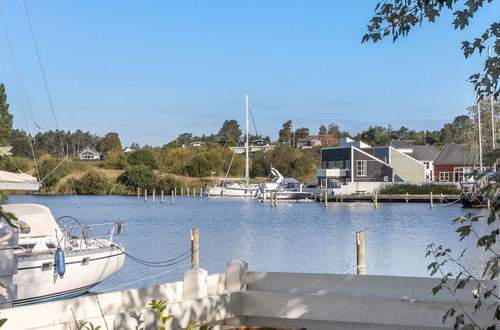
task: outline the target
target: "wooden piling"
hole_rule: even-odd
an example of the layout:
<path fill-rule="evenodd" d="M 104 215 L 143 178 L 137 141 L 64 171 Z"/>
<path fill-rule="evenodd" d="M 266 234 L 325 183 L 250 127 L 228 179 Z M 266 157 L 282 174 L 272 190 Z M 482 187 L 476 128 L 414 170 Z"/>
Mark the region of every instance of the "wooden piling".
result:
<path fill-rule="evenodd" d="M 192 269 L 197 268 L 199 268 L 199 229 L 195 228 L 194 227 L 191 231 L 191 267 Z"/>
<path fill-rule="evenodd" d="M 152 201 L 155 202 L 155 193 L 156 193 L 155 189 L 153 189 L 152 194 Z"/>
<path fill-rule="evenodd" d="M 147 201 L 147 189 L 145 189 L 144 192 L 144 201 Z"/>
<path fill-rule="evenodd" d="M 434 193 L 430 192 L 430 208 L 433 208 L 433 194 Z"/>
<path fill-rule="evenodd" d="M 324 206 L 327 207 L 328 205 L 328 194 L 326 190 L 324 193 Z"/>
<path fill-rule="evenodd" d="M 187 187 L 187 197 L 189 197 L 190 193 L 190 189 L 191 188 Z"/>
<path fill-rule="evenodd" d="M 356 232 L 356 237 L 357 259 L 357 274 L 360 275 L 365 275 L 366 273 L 365 252 L 365 233 L 361 231 L 360 232 Z"/>
<path fill-rule="evenodd" d="M 194 187 L 193 190 L 193 197 L 196 197 L 196 187 Z"/>
<path fill-rule="evenodd" d="M 178 194 L 177 193 L 177 189 L 178 188 L 174 187 L 174 195 Z"/>
<path fill-rule="evenodd" d="M 164 192 L 165 191 L 161 190 L 161 195 L 160 202 L 163 203 L 164 203 Z"/>
<path fill-rule="evenodd" d="M 378 206 L 378 194 L 376 193 L 374 194 L 374 198 L 373 203 L 374 201 L 374 207 L 377 208 Z"/>
<path fill-rule="evenodd" d="M 406 193 L 406 197 L 405 202 L 408 203 L 409 199 L 409 193 Z"/>
<path fill-rule="evenodd" d="M 181 196 L 183 196 L 183 193 L 184 187 L 181 187 Z"/>
<path fill-rule="evenodd" d="M 140 198 L 140 188 L 137 188 L 137 199 L 139 202 Z"/>
<path fill-rule="evenodd" d="M 201 186 L 200 191 L 200 198 L 204 197 L 203 196 L 203 189 Z"/>
<path fill-rule="evenodd" d="M 443 193 L 441 193 L 440 196 L 440 201 L 438 202 L 443 203 Z"/>
<path fill-rule="evenodd" d="M 175 198 L 176 192 L 175 190 L 171 192 L 171 204 L 174 205 L 175 203 Z"/>

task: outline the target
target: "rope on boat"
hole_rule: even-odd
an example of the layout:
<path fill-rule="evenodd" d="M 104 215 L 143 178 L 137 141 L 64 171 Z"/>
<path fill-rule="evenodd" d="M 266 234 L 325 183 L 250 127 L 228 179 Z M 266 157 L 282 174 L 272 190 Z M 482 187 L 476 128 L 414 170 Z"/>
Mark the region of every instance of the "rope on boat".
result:
<path fill-rule="evenodd" d="M 115 246 L 128 257 L 134 261 L 145 266 L 162 268 L 160 267 L 167 267 L 175 265 L 191 257 L 191 249 L 189 249 L 184 252 L 178 256 L 174 258 L 162 261 L 149 261 L 138 258 L 126 252 L 122 248 L 117 245 Z"/>

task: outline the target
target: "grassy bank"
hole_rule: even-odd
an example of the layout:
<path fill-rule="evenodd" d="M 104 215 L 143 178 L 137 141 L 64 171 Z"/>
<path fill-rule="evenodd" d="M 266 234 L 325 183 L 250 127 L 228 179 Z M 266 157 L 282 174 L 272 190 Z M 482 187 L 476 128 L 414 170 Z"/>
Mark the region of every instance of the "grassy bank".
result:
<path fill-rule="evenodd" d="M 432 193 L 435 194 L 460 194 L 460 189 L 454 185 L 448 184 L 444 185 L 438 184 L 426 184 L 422 185 L 408 184 L 395 184 L 382 188 L 379 192 L 379 194 L 406 194 L 406 193 L 415 195 L 428 194 Z"/>

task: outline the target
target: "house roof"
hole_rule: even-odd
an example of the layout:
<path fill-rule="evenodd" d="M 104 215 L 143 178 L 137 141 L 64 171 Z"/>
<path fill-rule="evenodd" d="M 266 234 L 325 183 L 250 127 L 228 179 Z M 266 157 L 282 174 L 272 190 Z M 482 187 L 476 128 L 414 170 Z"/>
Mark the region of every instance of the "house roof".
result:
<path fill-rule="evenodd" d="M 413 141 L 409 140 L 394 140 L 390 141 L 390 146 L 391 146 L 397 149 L 404 149 L 411 148 L 413 145 Z"/>
<path fill-rule="evenodd" d="M 433 165 L 474 165 L 476 162 L 476 156 L 468 152 L 463 145 L 456 144 L 452 143 L 453 144 L 447 144 L 439 154 L 435 160 Z"/>
<path fill-rule="evenodd" d="M 412 148 L 413 152 L 407 154 L 410 156 L 418 160 L 423 161 L 435 161 L 438 156 L 441 153 L 440 149 L 434 146 L 428 145 L 416 145 L 411 147 Z"/>
<path fill-rule="evenodd" d="M 81 155 L 87 153 L 91 153 L 95 155 L 99 155 L 100 157 L 101 153 L 91 149 L 84 149 L 83 151 L 78 154 Z"/>

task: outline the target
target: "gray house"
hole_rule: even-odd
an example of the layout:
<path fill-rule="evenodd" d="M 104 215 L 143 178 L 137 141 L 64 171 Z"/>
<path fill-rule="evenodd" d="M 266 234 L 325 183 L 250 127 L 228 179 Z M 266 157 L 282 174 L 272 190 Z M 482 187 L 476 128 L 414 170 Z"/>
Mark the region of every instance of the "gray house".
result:
<path fill-rule="evenodd" d="M 422 162 L 425 166 L 425 181 L 434 181 L 434 162 L 440 153 L 440 149 L 434 146 L 428 145 L 413 145 L 411 141 L 391 141 L 390 146 L 418 161 Z"/>

